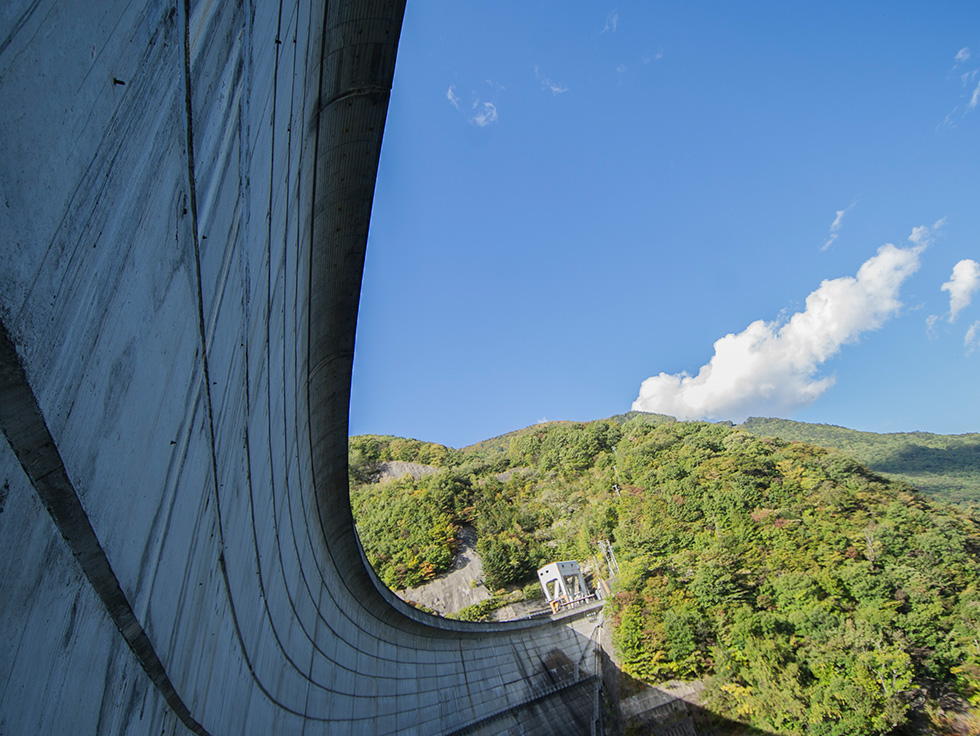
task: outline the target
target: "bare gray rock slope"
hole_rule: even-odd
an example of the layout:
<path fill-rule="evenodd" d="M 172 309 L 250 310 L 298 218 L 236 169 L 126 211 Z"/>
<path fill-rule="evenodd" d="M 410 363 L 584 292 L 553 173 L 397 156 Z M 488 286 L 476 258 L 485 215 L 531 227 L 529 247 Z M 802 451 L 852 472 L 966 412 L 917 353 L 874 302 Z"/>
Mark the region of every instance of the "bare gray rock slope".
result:
<path fill-rule="evenodd" d="M 449 571 L 420 586 L 395 592 L 404 600 L 425 606 L 442 614 L 453 614 L 466 607 L 490 598 L 491 594 L 482 583 L 482 561 L 475 549 L 477 538 L 476 531 L 471 527 L 464 527 L 460 533 L 460 544 L 452 566 Z"/>
<path fill-rule="evenodd" d="M 409 462 L 401 461 L 378 462 L 374 482 L 382 482 L 399 478 L 405 475 L 410 475 L 416 480 L 435 473 L 440 469 L 432 466 Z"/>

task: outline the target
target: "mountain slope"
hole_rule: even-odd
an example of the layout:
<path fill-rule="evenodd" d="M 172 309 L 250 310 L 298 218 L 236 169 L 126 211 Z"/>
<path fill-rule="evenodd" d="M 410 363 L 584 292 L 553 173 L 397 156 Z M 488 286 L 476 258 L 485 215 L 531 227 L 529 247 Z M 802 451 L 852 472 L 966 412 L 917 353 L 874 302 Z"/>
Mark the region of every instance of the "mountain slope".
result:
<path fill-rule="evenodd" d="M 904 482 L 885 479 L 838 450 L 754 435 L 732 425 L 672 421 L 638 415 L 593 422 L 538 425 L 481 446 L 459 450 L 395 438 L 351 437 L 351 500 L 365 552 L 389 586 L 414 585 L 449 567 L 462 525 L 474 526 L 488 589 L 536 584 L 535 569 L 560 559 L 590 560 L 598 540 L 612 539 L 621 568 L 619 593 L 608 603 L 619 660 L 630 675 L 653 682 L 676 678 L 707 678 L 704 696 L 712 711 L 777 734 L 827 734 L 948 733 L 943 708 L 951 702 L 980 704 L 980 515 L 929 499 Z M 372 463 L 394 459 L 440 466 L 434 475 L 372 483 Z"/>
<path fill-rule="evenodd" d="M 798 441 L 843 451 L 876 472 L 905 481 L 932 497 L 945 501 L 980 505 L 980 434 L 939 435 L 920 432 L 880 434 L 854 430 L 832 425 L 806 423 L 780 419 L 751 417 L 738 427 L 758 437 L 778 437 L 787 441 Z"/>

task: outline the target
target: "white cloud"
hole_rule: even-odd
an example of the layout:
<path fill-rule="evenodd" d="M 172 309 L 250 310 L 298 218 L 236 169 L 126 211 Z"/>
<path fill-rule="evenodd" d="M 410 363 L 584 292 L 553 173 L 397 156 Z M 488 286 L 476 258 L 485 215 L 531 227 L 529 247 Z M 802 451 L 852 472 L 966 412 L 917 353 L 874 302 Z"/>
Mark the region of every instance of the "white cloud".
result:
<path fill-rule="evenodd" d="M 970 259 L 964 259 L 955 264 L 950 279 L 942 285 L 941 289 L 950 293 L 950 308 L 949 323 L 954 322 L 960 312 L 970 304 L 973 295 L 980 287 L 980 264 Z"/>
<path fill-rule="evenodd" d="M 624 86 L 627 75 L 628 69 L 625 64 L 621 63 L 616 67 L 617 78 L 616 79 L 616 84 L 617 88 L 621 88 Z"/>
<path fill-rule="evenodd" d="M 446 98 L 457 110 L 461 112 L 468 122 L 479 127 L 485 127 L 498 121 L 498 113 L 495 103 L 482 100 L 475 92 L 470 94 L 471 101 L 467 109 L 462 103 L 462 98 L 456 94 L 455 84 L 451 84 L 446 93 Z M 504 87 L 489 80 L 485 82 L 496 92 L 502 91 Z"/>
<path fill-rule="evenodd" d="M 480 127 L 484 127 L 498 121 L 498 114 L 495 105 L 489 102 L 480 102 L 479 100 L 473 103 L 473 108 L 475 112 L 471 118 L 471 121 Z"/>
<path fill-rule="evenodd" d="M 936 128 L 955 128 L 960 121 L 980 104 L 980 82 L 973 86 L 978 73 L 980 73 L 980 68 L 975 68 L 958 74 L 961 84 L 960 101 L 945 117 L 943 122 Z M 973 57 L 969 47 L 964 47 L 957 52 L 952 70 L 954 71 Z"/>
<path fill-rule="evenodd" d="M 924 248 L 931 244 L 939 230 L 945 225 L 945 217 L 938 220 L 931 226 L 918 226 L 913 228 L 911 233 L 908 237 L 909 241 Z"/>
<path fill-rule="evenodd" d="M 830 227 L 828 238 L 821 248 L 821 250 L 826 250 L 837 238 L 843 222 L 844 216 L 856 205 L 857 201 L 855 200 L 845 209 L 836 211 L 836 216 Z"/>
<path fill-rule="evenodd" d="M 939 315 L 929 315 L 926 319 L 926 329 L 927 335 L 931 341 L 935 334 L 935 325 L 939 319 Z"/>
<path fill-rule="evenodd" d="M 919 256 L 930 236 L 930 228 L 917 228 L 913 233 L 915 246 L 905 249 L 887 243 L 861 266 L 856 276 L 826 280 L 807 297 L 804 311 L 796 313 L 786 323 L 755 321 L 740 333 L 727 335 L 714 343 L 714 356 L 694 375 L 661 373 L 644 381 L 632 409 L 668 414 L 681 419 L 727 419 L 740 421 L 751 414 L 784 415 L 811 403 L 834 384 L 834 377 L 817 377 L 819 366 L 838 353 L 843 345 L 857 341 L 862 333 L 878 328 L 901 308 L 899 293 L 901 286 L 919 267 Z"/>
<path fill-rule="evenodd" d="M 967 331 L 964 337 L 964 345 L 967 349 L 967 355 L 971 354 L 980 344 L 980 321 L 978 321 L 973 323 Z"/>
<path fill-rule="evenodd" d="M 538 66 L 534 64 L 533 68 L 536 79 L 541 83 L 542 89 L 546 89 L 551 91 L 555 95 L 561 94 L 568 91 L 568 87 L 558 83 L 554 82 L 549 78 L 542 74 Z"/>
<path fill-rule="evenodd" d="M 447 91 L 446 96 L 452 105 L 458 110 L 460 110 L 460 99 L 455 93 L 455 85 L 451 84 Z"/>
<path fill-rule="evenodd" d="M 616 10 L 607 15 L 606 21 L 602 33 L 610 31 L 616 32 L 619 20 L 618 11 Z"/>

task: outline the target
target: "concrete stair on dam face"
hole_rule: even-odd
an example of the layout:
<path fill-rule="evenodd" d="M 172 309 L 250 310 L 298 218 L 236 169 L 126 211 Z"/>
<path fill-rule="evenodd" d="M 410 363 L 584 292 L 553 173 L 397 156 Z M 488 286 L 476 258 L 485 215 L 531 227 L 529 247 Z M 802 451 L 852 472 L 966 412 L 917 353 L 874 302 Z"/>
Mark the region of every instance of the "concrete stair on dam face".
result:
<path fill-rule="evenodd" d="M 103 734 L 439 734 L 461 729 L 506 711 L 514 724 L 551 723 L 586 680 L 552 692 L 554 674 L 543 663 L 551 652 L 580 652 L 587 637 L 561 622 L 477 625 L 431 618 L 399 602 L 367 569 L 352 526 L 346 488 L 347 410 L 361 268 L 403 4 L 395 0 L 218 3 L 201 0 L 66 3 L 55 0 L 9 0 L 0 16 L 0 175 L 4 195 L 0 213 L 0 322 L 10 345 L 0 357 L 0 546 L 8 556 L 0 571 L 0 731 L 5 735 L 69 732 Z"/>

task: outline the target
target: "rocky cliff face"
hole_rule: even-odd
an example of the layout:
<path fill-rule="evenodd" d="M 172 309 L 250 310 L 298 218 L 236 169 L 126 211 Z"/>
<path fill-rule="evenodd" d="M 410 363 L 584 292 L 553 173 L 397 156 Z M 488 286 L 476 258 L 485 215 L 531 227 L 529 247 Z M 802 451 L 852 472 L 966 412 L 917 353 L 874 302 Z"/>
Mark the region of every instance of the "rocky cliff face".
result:
<path fill-rule="evenodd" d="M 404 600 L 421 605 L 445 615 L 455 613 L 466 607 L 489 599 L 492 595 L 483 583 L 482 560 L 476 551 L 477 531 L 471 527 L 463 527 L 460 532 L 458 550 L 452 566 L 449 571 L 418 587 L 397 591 L 398 595 Z M 411 465 L 411 463 L 398 463 L 402 465 Z"/>
<path fill-rule="evenodd" d="M 383 482 L 399 478 L 409 474 L 416 480 L 429 475 L 436 473 L 439 469 L 435 467 L 412 462 L 398 461 L 387 461 L 378 464 L 373 482 Z"/>

